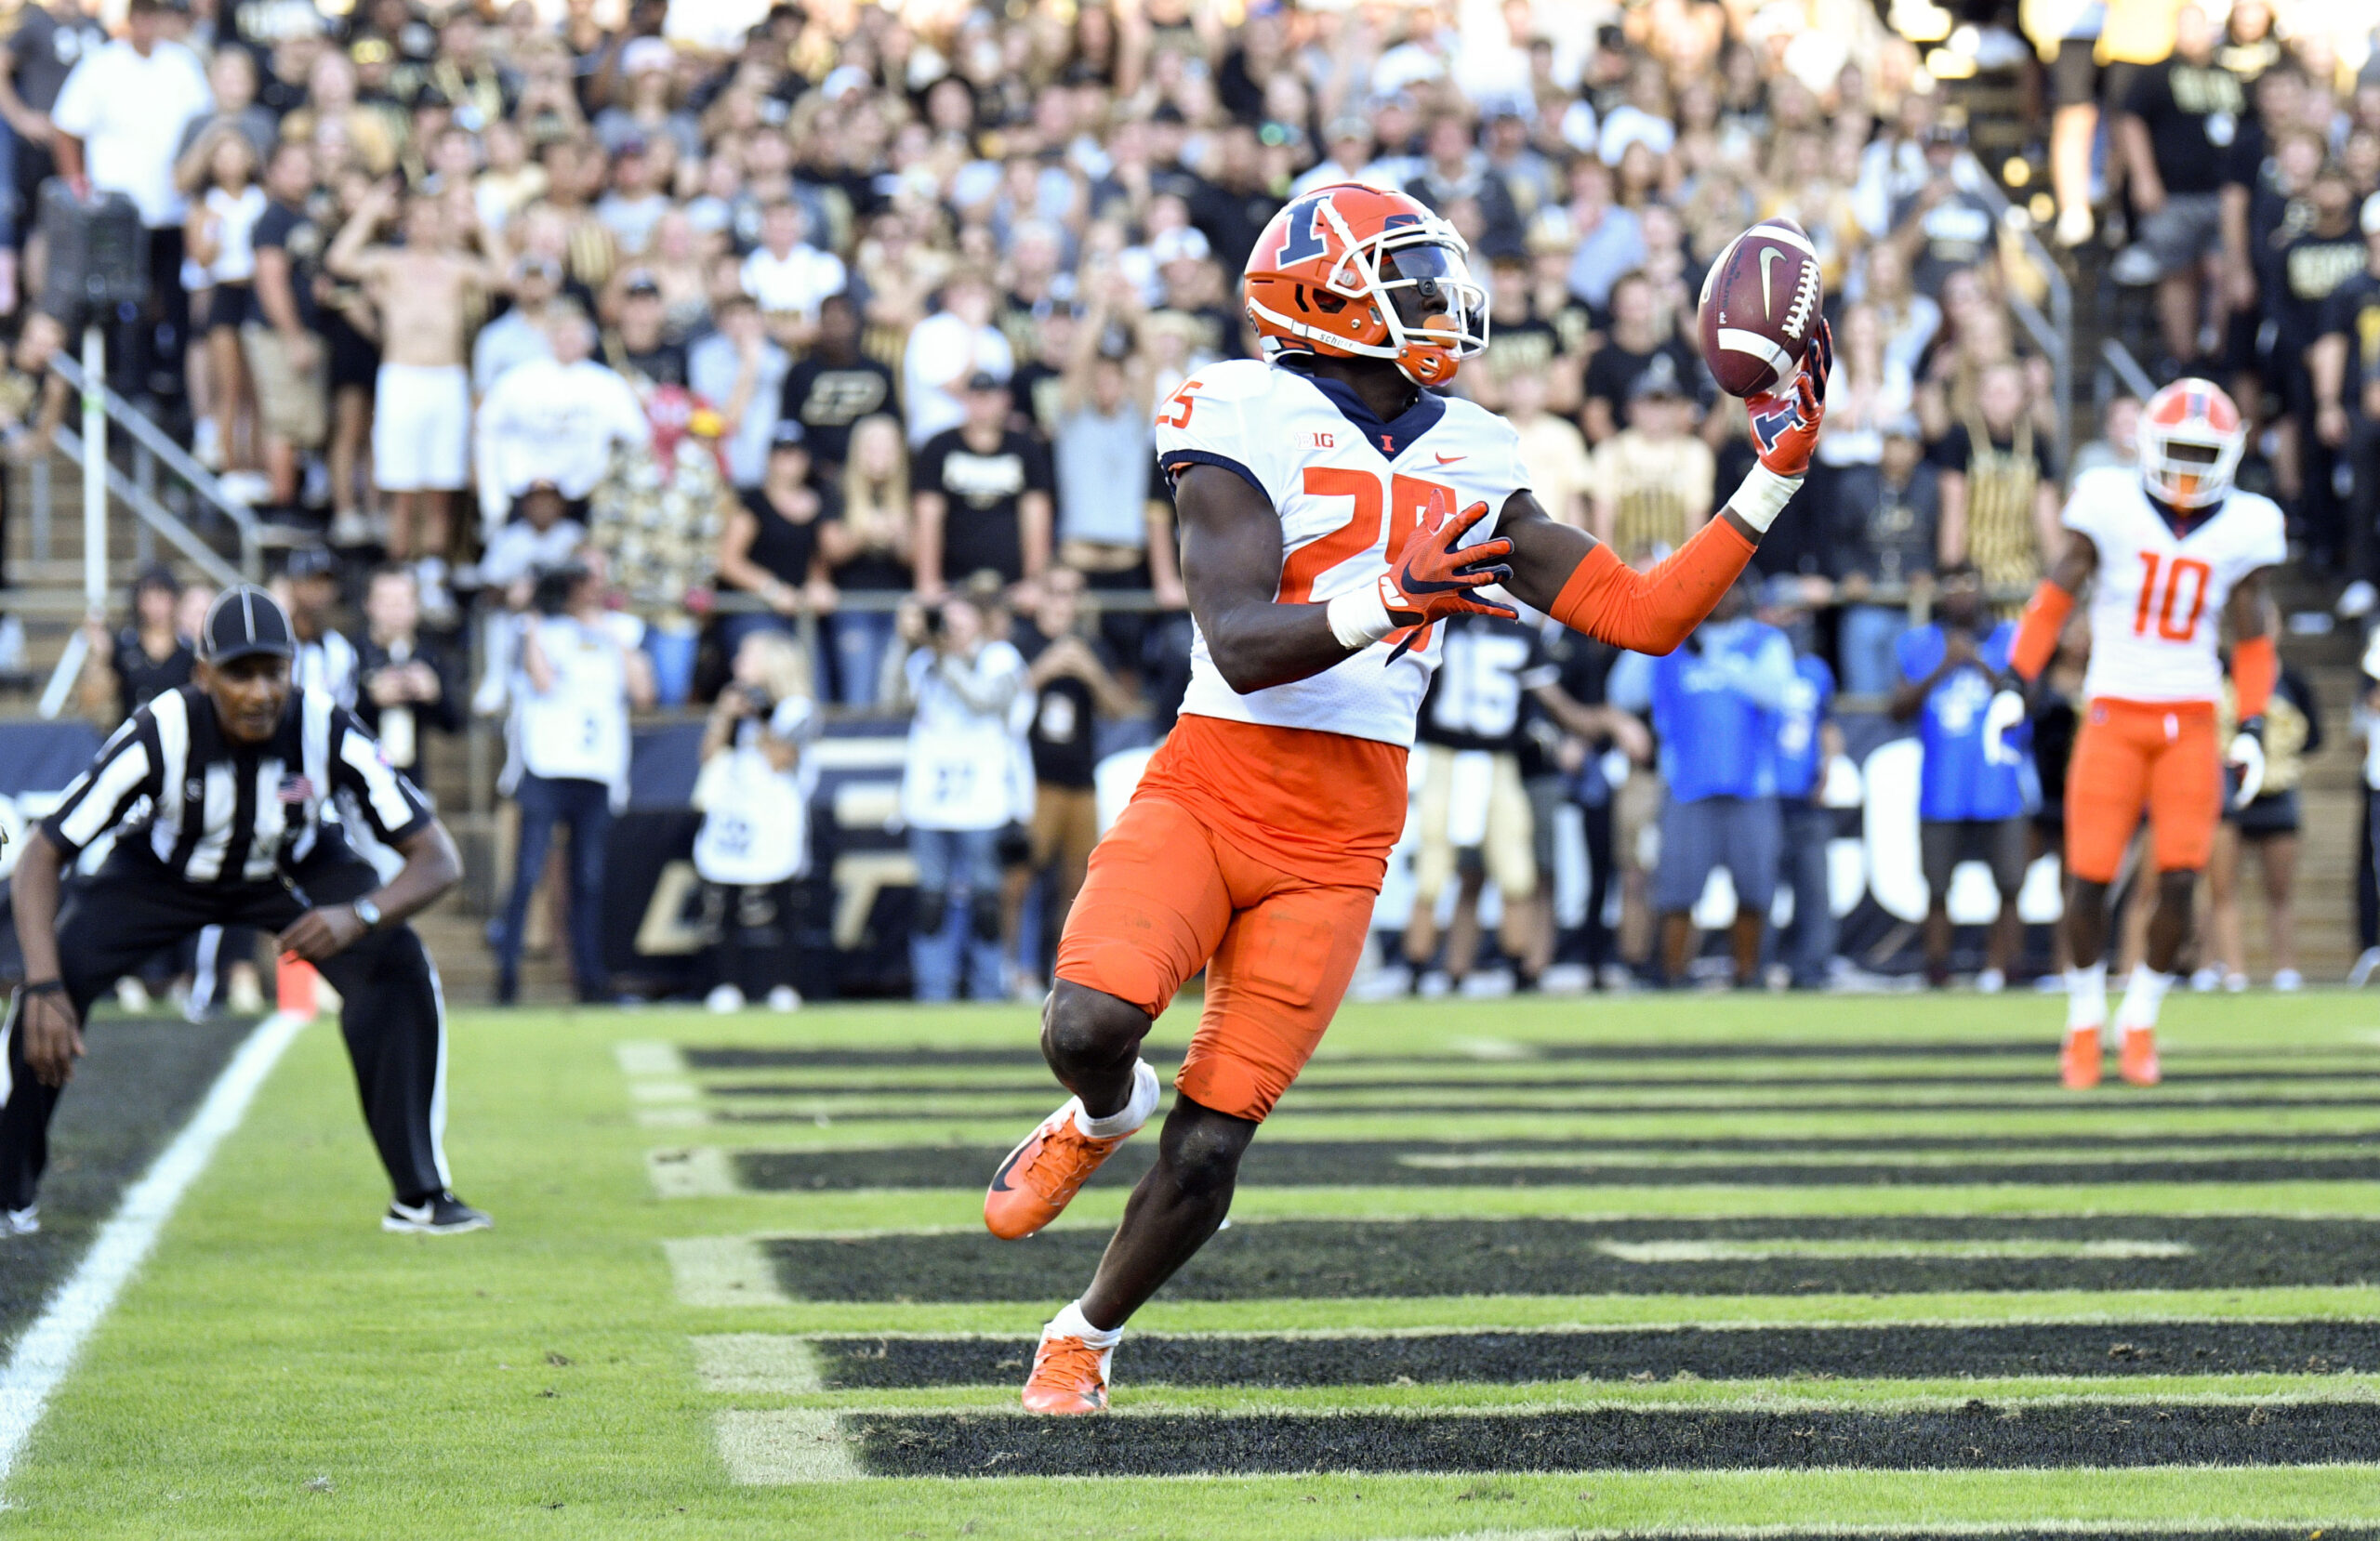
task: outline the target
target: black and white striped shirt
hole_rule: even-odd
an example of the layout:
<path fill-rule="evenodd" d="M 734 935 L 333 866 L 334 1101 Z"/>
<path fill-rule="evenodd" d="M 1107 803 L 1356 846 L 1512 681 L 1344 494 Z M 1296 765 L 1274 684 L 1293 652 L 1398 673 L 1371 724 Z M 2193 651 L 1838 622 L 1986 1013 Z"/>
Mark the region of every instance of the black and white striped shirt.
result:
<path fill-rule="evenodd" d="M 433 817 L 424 796 L 387 762 L 354 714 L 319 690 L 295 689 L 279 728 L 267 743 L 242 745 L 226 738 L 211 700 L 194 684 L 162 693 L 116 730 L 41 827 L 71 861 L 106 832 L 123 826 L 117 848 L 140 850 L 178 879 L 202 885 L 271 881 L 307 860 L 339 819 L 332 797 L 344 791 L 381 841 L 393 847 L 429 825 Z"/>

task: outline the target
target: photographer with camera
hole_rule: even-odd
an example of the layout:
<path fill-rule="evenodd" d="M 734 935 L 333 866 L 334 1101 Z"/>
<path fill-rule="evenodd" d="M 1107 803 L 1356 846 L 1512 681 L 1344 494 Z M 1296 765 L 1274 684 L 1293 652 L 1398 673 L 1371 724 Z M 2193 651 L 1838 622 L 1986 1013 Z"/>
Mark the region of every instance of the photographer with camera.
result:
<path fill-rule="evenodd" d="M 571 849 L 568 925 L 575 987 L 583 1003 L 610 999 L 602 950 L 602 896 L 611 814 L 626 803 L 629 753 L 628 710 L 653 705 L 655 687 L 650 661 L 640 647 L 641 622 L 609 609 L 600 552 L 584 560 L 542 574 L 535 589 L 537 618 L 524 627 L 512 691 L 508 761 L 497 789 L 517 799 L 520 820 L 514 885 L 495 939 L 498 958 L 497 1001 L 514 1001 L 528 905 L 541 877 L 556 825 L 567 826 Z"/>
<path fill-rule="evenodd" d="M 708 1010 L 739 1011 L 749 999 L 764 999 L 775 1012 L 797 1010 L 802 1002 L 794 981 L 795 883 L 808 867 L 808 797 L 815 777 L 803 762 L 802 748 L 816 728 L 807 664 L 798 646 L 780 632 L 747 634 L 734 655 L 731 682 L 722 690 L 707 722 L 693 803 L 705 816 L 694 840 L 692 859 L 702 884 L 702 916 Z"/>
<path fill-rule="evenodd" d="M 902 788 L 901 810 L 918 875 L 917 906 L 911 947 L 916 997 L 925 1001 L 950 1001 L 958 994 L 963 959 L 969 996 L 978 1000 L 1005 999 L 1002 962 L 998 836 L 1017 809 L 1012 774 L 1017 758 L 1010 711 L 1025 686 L 1026 665 L 1012 644 L 987 639 L 984 612 L 971 598 L 951 597 L 933 606 L 911 604 L 899 613 L 899 635 L 912 648 L 903 674 L 905 704 L 914 708 Z"/>

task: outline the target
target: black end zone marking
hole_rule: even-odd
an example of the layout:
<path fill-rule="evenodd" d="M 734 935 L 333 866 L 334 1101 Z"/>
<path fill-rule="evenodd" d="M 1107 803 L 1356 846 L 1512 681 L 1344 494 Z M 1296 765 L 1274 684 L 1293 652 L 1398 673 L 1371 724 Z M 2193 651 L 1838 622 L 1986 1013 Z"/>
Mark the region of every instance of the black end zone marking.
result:
<path fill-rule="evenodd" d="M 1238 1179 L 1243 1186 L 1515 1187 L 1561 1186 L 1681 1186 L 1754 1183 L 1763 1186 L 1932 1186 L 2001 1183 L 2055 1185 L 2192 1182 L 2261 1182 L 2380 1179 L 2380 1150 L 2368 1157 L 2151 1159 L 2139 1161 L 2067 1160 L 2024 1163 L 1794 1163 L 1767 1160 L 1750 1169 L 1739 1165 L 1596 1164 L 1578 1159 L 1587 1148 L 1527 1142 L 1473 1143 L 1275 1141 L 1252 1145 Z M 775 1192 L 871 1189 L 968 1189 L 985 1183 L 1006 1152 L 1002 1149 L 945 1146 L 815 1152 L 744 1151 L 732 1155 L 738 1182 L 749 1191 Z M 1154 1140 L 1140 1140 L 1117 1151 L 1093 1181 L 1104 1186 L 1130 1185 L 1154 1161 Z M 1435 1160 L 1488 1152 L 1509 1158 L 1491 1165 L 1433 1165 Z M 1531 1166 L 1531 1154 L 1550 1158 Z"/>
<path fill-rule="evenodd" d="M 1852 1379 L 2345 1373 L 2380 1368 L 2380 1323 L 2314 1321 L 1707 1329 L 1683 1328 L 1330 1337 L 1176 1337 L 1133 1334 L 1116 1364 L 1130 1384 L 1273 1388 L 1438 1383 L 1517 1384 L 1590 1378 L 1607 1381 L 1692 1376 L 1712 1381 L 1817 1376 Z M 887 1390 L 1021 1382 L 1034 1348 L 1032 1340 L 972 1337 L 847 1337 L 814 1341 L 824 1385 L 832 1390 Z"/>
<path fill-rule="evenodd" d="M 196 1025 L 179 1021 L 101 1020 L 86 1030 L 88 1057 L 77 1066 L 73 1086 L 63 1098 L 49 1133 L 50 1162 L 40 1191 L 42 1231 L 33 1236 L 0 1239 L 0 1337 L 11 1337 L 32 1319 L 57 1283 L 66 1276 L 122 1194 L 180 1127 L 254 1023 L 218 1019 Z"/>
<path fill-rule="evenodd" d="M 2035 1039 L 1916 1042 L 1905 1039 L 1745 1045 L 1738 1042 L 1569 1044 L 1522 1044 L 1531 1061 L 1632 1061 L 1682 1060 L 1980 1057 L 2055 1058 L 2056 1046 Z M 1020 1067 L 1047 1070 L 1042 1054 L 1033 1048 L 806 1048 L 688 1046 L 680 1049 L 687 1066 L 699 1071 L 779 1068 Z M 1472 1064 L 1489 1062 L 1470 1055 L 1417 1054 L 1331 1057 L 1322 1067 L 1380 1061 Z M 1144 1046 L 1141 1053 L 1153 1064 L 1179 1063 L 1183 1050 L 1172 1047 Z"/>
<path fill-rule="evenodd" d="M 1568 1075 L 1466 1075 L 1451 1072 L 1428 1076 L 1336 1080 L 1325 1077 L 1301 1082 L 1292 1094 L 1304 1100 L 1395 1092 L 1442 1092 L 1460 1087 L 1487 1093 L 1578 1091 L 1614 1095 L 1643 1091 L 1701 1091 L 1736 1087 L 1750 1090 L 1920 1089 L 1930 1087 L 2048 1087 L 2048 1079 L 2039 1073 L 1989 1073 L 1952 1071 L 1936 1073 L 1805 1075 L 1609 1077 Z M 965 1083 L 923 1086 L 911 1082 L 792 1081 L 713 1083 L 704 1087 L 707 1096 L 734 1099 L 904 1097 L 926 1099 L 996 1095 L 1043 1096 L 1058 1089 L 1040 1078 L 991 1080 L 976 1077 Z M 2343 1081 L 2380 1077 L 2380 1062 L 2370 1072 L 2358 1074 L 2337 1071 L 2178 1072 L 2166 1074 L 2164 1083 L 2231 1087 L 2249 1082 L 2335 1087 Z"/>
<path fill-rule="evenodd" d="M 2380 1100 L 2373 1095 L 2279 1097 L 2232 1096 L 2212 1087 L 2196 1096 L 2174 1097 L 2115 1092 L 2096 1098 L 2073 1095 L 1958 1100 L 1818 1097 L 1789 1101 L 1629 1100 L 1607 1096 L 1567 1105 L 1557 1102 L 1504 1102 L 1470 1099 L 1437 1101 L 1396 1100 L 1368 1103 L 1321 1101 L 1294 1088 L 1277 1112 L 1303 1118 L 1343 1117 L 1468 1118 L 1484 1114 L 1540 1117 L 1814 1115 L 1845 1113 L 1899 1117 L 1957 1113 L 2064 1113 L 2103 1119 L 2136 1112 L 2355 1109 L 2371 1111 Z M 779 1110 L 717 1109 L 708 1115 L 721 1123 L 754 1125 L 815 1125 L 822 1116 L 833 1124 L 1038 1118 L 1051 1105 L 1046 1099 L 1019 1097 L 1017 1110 L 983 1112 L 937 1104 L 951 1093 L 919 1097 L 909 1087 L 909 1104 L 898 1109 L 836 1110 L 821 1094 L 805 1094 L 821 1106 Z M 739 1095 L 713 1087 L 712 1095 Z"/>
<path fill-rule="evenodd" d="M 2363 1284 L 2380 1276 L 2380 1221 L 2121 1217 L 1961 1218 L 1915 1217 L 1591 1221 L 1540 1219 L 1374 1221 L 1273 1220 L 1222 1231 L 1164 1289 L 1163 1298 L 1211 1300 L 1496 1295 L 1887 1293 L 2074 1289 L 2167 1289 Z M 1109 1237 L 1104 1229 L 1051 1231 L 1020 1244 L 972 1231 L 765 1239 L 782 1289 L 794 1298 L 931 1302 L 1053 1300 L 1092 1272 Z M 2180 1244 L 2191 1249 L 2180 1256 L 1767 1256 L 1634 1261 L 1604 1248 L 1615 1245 L 1777 1242 L 1784 1238 L 1822 1244 Z"/>
<path fill-rule="evenodd" d="M 864 1470 L 881 1476 L 1154 1476 L 1338 1471 L 1373 1473 L 1852 1468 L 1908 1470 L 2344 1463 L 2380 1460 L 2380 1403 L 1994 1405 L 1978 1400 L 1954 1411 L 1894 1414 L 1593 1410 L 1501 1414 L 1173 1415 L 1040 1419 L 1019 1415 L 846 1415 L 841 1423 Z"/>

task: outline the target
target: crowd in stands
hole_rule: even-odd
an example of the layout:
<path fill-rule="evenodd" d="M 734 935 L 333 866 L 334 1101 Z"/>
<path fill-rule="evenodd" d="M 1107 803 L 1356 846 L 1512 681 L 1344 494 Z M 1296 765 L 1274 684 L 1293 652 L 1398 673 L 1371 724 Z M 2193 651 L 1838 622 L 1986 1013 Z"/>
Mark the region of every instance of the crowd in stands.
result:
<path fill-rule="evenodd" d="M 575 978 L 589 998 L 608 993 L 594 915 L 605 822 L 623 799 L 631 710 L 709 709 L 703 805 L 747 810 L 835 711 L 903 712 L 916 724 L 901 812 L 920 876 L 914 976 L 926 995 L 1030 989 L 1094 836 L 1094 724 L 1145 716 L 1163 732 L 1185 681 L 1190 625 L 1150 428 L 1153 408 L 1204 362 L 1248 353 L 1236 278 L 1259 230 L 1288 196 L 1339 179 L 1402 187 L 1452 221 L 1493 287 L 1492 346 L 1452 386 L 1513 420 L 1543 506 L 1644 564 L 1683 543 L 1750 460 L 1742 404 L 1714 389 L 1692 337 L 1703 270 L 1756 217 L 1795 217 L 1819 251 L 1839 353 L 1817 467 L 1760 551 L 1758 579 L 1675 658 L 1653 662 L 1537 626 L 1460 627 L 1423 717 L 1412 968 L 1459 978 L 1484 945 L 1473 900 L 1490 877 L 1503 897 L 1501 953 L 1525 981 L 1564 964 L 1610 981 L 1686 972 L 1703 876 L 1726 866 L 1743 902 L 1730 954 L 1736 977 L 1829 978 L 1824 797 L 1843 697 L 1912 720 L 1927 745 L 1928 959 L 1948 969 L 1947 871 L 1975 858 L 2012 894 L 2029 856 L 2055 845 L 2056 727 L 2032 724 L 2021 779 L 1996 737 L 1977 768 L 1940 769 L 1980 739 L 2008 614 L 2055 551 L 2066 456 L 2052 363 L 2016 317 L 2030 281 L 2006 257 L 2016 227 L 1947 86 L 1865 0 L 1597 5 L 1552 0 L 1305 7 L 1271 0 L 1019 0 L 1001 9 L 833 0 L 359 0 L 337 18 L 287 0 L 131 0 L 112 36 L 74 0 L 22 0 L 0 50 L 0 162 L 16 191 L 0 303 L 21 318 L 0 410 L 32 441 L 65 403 L 41 370 L 76 319 L 43 313 L 34 192 L 46 178 L 131 197 L 148 231 L 152 299 L 116 319 L 116 388 L 173 424 L 285 543 L 311 678 L 360 705 L 403 764 L 471 712 L 508 723 L 520 878 L 493 932 L 509 992 L 547 846 L 567 834 Z M 2257 428 L 2243 483 L 2276 490 L 2315 572 L 2370 580 L 2380 421 L 2380 94 L 2305 6 L 2239 0 L 2221 22 L 2173 0 L 2117 0 L 2034 42 L 2053 120 L 2057 241 L 2106 243 L 2119 281 L 2154 286 L 2160 377 L 2194 368 L 2233 383 Z M 749 822 L 705 836 L 710 929 L 734 942 L 707 986 L 720 1005 L 791 995 L 764 956 L 801 843 L 753 852 Z M 179 654 L 158 588 L 94 654 L 121 710 Z M 1563 806 L 1580 810 L 1593 877 L 1583 923 L 1554 924 L 1552 834 Z M 2128 398 L 2074 462 L 2129 456 Z M 1804 917 L 1779 946 L 1764 920 L 1780 881 Z M 1987 978 L 2016 968 L 2012 923 L 1992 938 Z M 2288 865 L 2242 822 L 2269 886 Z M 2241 957 L 2218 918 L 2208 958 Z"/>

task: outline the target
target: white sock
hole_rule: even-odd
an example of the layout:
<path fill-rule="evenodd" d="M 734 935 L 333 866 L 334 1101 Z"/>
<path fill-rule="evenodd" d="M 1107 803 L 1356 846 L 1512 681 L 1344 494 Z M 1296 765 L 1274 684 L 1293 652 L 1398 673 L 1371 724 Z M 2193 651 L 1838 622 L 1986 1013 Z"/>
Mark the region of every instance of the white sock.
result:
<path fill-rule="evenodd" d="M 2106 965 L 2104 959 L 2087 968 L 2069 968 L 2066 972 L 2069 1003 L 2067 1019 L 2068 1030 L 2103 1027 L 2106 1021 Z"/>
<path fill-rule="evenodd" d="M 1143 1059 L 1135 1062 L 1133 1089 L 1126 1106 L 1115 1113 L 1098 1118 L 1088 1116 L 1078 1101 L 1074 1117 L 1078 1128 L 1087 1137 L 1103 1139 L 1113 1139 L 1135 1132 L 1153 1115 L 1161 1093 L 1160 1084 L 1154 1069 Z"/>
<path fill-rule="evenodd" d="M 2175 975 L 2159 972 L 2144 965 L 2134 969 L 2121 1004 L 2118 1020 L 2121 1026 L 2127 1029 L 2155 1026 L 2162 1001 L 2174 981 Z"/>
<path fill-rule="evenodd" d="M 1066 1305 L 1044 1329 L 1044 1338 L 1058 1337 L 1073 1337 L 1080 1338 L 1091 1349 L 1111 1350 L 1121 1340 L 1122 1327 L 1102 1330 L 1091 1325 L 1083 1315 L 1078 1299 Z"/>

